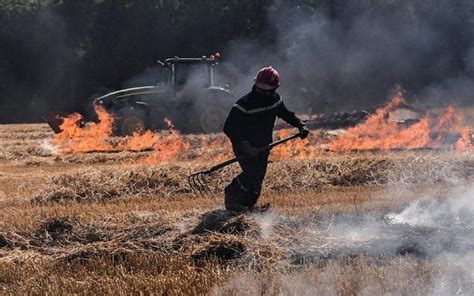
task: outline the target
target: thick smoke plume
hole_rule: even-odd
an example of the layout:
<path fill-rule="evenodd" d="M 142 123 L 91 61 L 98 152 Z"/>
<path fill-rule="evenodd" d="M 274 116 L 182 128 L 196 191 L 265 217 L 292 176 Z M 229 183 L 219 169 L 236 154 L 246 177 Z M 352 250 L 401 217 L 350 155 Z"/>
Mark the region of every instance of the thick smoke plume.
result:
<path fill-rule="evenodd" d="M 185 15 L 194 5 L 173 6 L 168 3 L 159 3 L 164 8 L 155 11 L 138 26 L 136 16 L 150 11 L 145 4 L 134 4 L 126 11 L 112 2 L 90 5 L 73 2 L 56 3 L 53 10 L 46 3 L 36 10 L 20 15 L 0 28 L 0 37 L 5 46 L 0 49 L 0 106 L 5 116 L 3 121 L 22 120 L 56 108 L 84 108 L 90 96 L 98 93 L 100 84 L 108 89 L 157 83 L 163 76 L 152 64 L 154 59 L 163 59 L 173 55 L 199 56 L 221 50 L 223 54 L 221 84 L 229 84 L 238 97 L 249 91 L 256 71 L 261 67 L 271 64 L 281 71 L 282 77 L 281 91 L 290 107 L 300 112 L 335 111 L 373 107 L 384 102 L 394 85 L 401 85 L 408 93 L 408 99 L 426 105 L 446 104 L 452 101 L 463 106 L 473 102 L 474 62 L 474 4 L 467 0 L 356 1 L 328 0 L 318 1 L 274 0 L 242 8 L 246 15 L 235 18 L 213 16 L 219 23 L 203 30 L 209 21 L 209 11 L 200 11 L 199 18 L 179 19 L 181 26 L 169 24 L 169 15 Z M 107 16 L 114 13 L 127 18 L 109 28 Z M 117 54 L 119 41 L 125 44 L 134 43 L 133 52 L 128 46 Z M 246 18 L 258 22 L 258 26 L 245 28 Z M 87 32 L 85 20 L 96 27 Z M 134 38 L 121 41 L 121 33 Z M 97 9 L 100 13 L 92 15 L 88 9 Z M 128 29 L 136 26 L 138 31 L 131 34 Z M 183 36 L 194 41 L 185 45 Z M 232 3 L 227 8 L 236 10 L 238 6 Z M 144 75 L 133 75 L 142 69 Z M 11 59 L 14 53 L 22 58 Z M 166 30 L 156 24 L 167 25 Z"/>
<path fill-rule="evenodd" d="M 249 90 L 256 71 L 262 66 L 273 65 L 282 73 L 282 91 L 297 111 L 306 111 L 311 108 L 313 112 L 370 107 L 384 103 L 391 89 L 396 85 L 400 85 L 407 90 L 411 101 L 420 101 L 425 105 L 445 105 L 449 103 L 468 104 L 473 102 L 474 81 L 473 42 L 466 37 L 473 31 L 472 21 L 465 10 L 472 6 L 468 1 L 440 1 L 378 1 L 371 4 L 367 1 L 339 1 L 311 10 L 283 1 L 277 1 L 268 11 L 268 31 L 255 39 L 236 40 L 229 47 L 224 56 L 228 70 L 233 76 L 234 86 L 239 94 Z"/>
<path fill-rule="evenodd" d="M 445 106 L 449 104 L 468 105 L 474 102 L 474 44 L 470 38 L 474 27 L 467 11 L 474 8 L 468 1 L 460 1 L 456 4 L 447 0 L 435 1 L 382 1 L 371 4 L 367 1 L 327 1 L 334 3 L 317 5 L 313 8 L 303 5 L 297 5 L 292 1 L 275 1 L 268 9 L 265 29 L 255 37 L 233 39 L 224 48 L 222 61 L 218 77 L 218 85 L 229 85 L 238 98 L 251 89 L 256 72 L 262 67 L 272 65 L 278 69 L 282 76 L 281 92 L 291 108 L 299 112 L 318 113 L 328 111 L 343 111 L 373 107 L 385 103 L 394 87 L 400 86 L 406 90 L 409 103 L 417 103 L 426 107 Z M 135 85 L 152 80 L 149 75 L 141 74 L 127 82 L 126 86 Z M 159 77 L 158 71 L 147 69 L 146 73 L 151 73 Z"/>
<path fill-rule="evenodd" d="M 0 123 L 17 122 L 36 122 L 41 120 L 41 116 L 47 114 L 53 110 L 57 110 L 62 106 L 72 105 L 75 98 L 76 83 L 75 78 L 75 63 L 80 53 L 72 48 L 66 20 L 52 10 L 46 7 L 38 8 L 37 12 L 26 11 L 18 14 L 16 18 L 6 19 L 8 14 L 2 6 L 7 4 L 0 4 L 0 19 L 1 26 L 0 31 L 0 92 Z"/>

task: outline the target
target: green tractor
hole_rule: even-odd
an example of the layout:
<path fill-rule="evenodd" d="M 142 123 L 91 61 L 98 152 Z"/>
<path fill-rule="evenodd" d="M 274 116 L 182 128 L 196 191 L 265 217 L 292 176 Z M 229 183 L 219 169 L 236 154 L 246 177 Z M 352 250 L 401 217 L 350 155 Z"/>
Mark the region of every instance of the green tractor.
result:
<path fill-rule="evenodd" d="M 211 133 L 221 131 L 226 117 L 235 100 L 232 92 L 225 87 L 215 85 L 215 68 L 218 64 L 217 58 L 213 56 L 209 57 L 198 58 L 181 58 L 177 57 L 169 58 L 164 61 L 158 61 L 164 72 L 165 79 L 160 84 L 149 86 L 135 87 L 114 91 L 93 99 L 92 107 L 101 106 L 115 117 L 115 134 L 123 136 L 131 135 L 136 132 L 142 132 L 146 130 L 160 130 L 169 128 L 164 119 L 169 119 L 177 130 L 183 133 Z M 47 120 L 55 132 L 61 132 L 59 126 L 62 121 Z M 94 116 L 85 119 L 92 121 L 97 120 Z"/>

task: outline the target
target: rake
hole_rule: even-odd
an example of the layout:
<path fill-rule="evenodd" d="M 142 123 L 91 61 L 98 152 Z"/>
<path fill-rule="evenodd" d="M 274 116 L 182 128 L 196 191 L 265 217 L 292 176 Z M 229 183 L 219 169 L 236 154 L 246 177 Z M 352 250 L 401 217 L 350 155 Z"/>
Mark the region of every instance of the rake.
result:
<path fill-rule="evenodd" d="M 225 167 L 238 161 L 250 157 L 246 155 L 244 155 L 225 161 L 214 166 L 207 170 L 194 173 L 188 176 L 188 183 L 196 196 L 202 195 L 203 197 L 208 194 L 211 194 L 211 190 L 207 184 L 206 180 L 206 176 L 209 176 L 213 173 Z M 296 138 L 300 137 L 300 133 L 288 137 L 277 141 L 265 146 L 258 149 L 258 153 L 266 152 L 270 150 L 274 147 L 278 145 L 282 144 Z"/>

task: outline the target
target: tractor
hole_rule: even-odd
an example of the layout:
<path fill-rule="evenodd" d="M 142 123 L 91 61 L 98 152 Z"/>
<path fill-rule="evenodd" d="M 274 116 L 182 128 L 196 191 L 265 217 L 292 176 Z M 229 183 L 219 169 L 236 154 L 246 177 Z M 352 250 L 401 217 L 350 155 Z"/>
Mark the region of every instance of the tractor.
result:
<path fill-rule="evenodd" d="M 136 87 L 118 90 L 100 96 L 94 99 L 91 107 L 100 106 L 115 117 L 115 125 L 114 134 L 121 136 L 128 136 L 134 133 L 149 130 L 161 130 L 169 127 L 164 119 L 169 119 L 177 130 L 183 133 L 211 133 L 221 131 L 226 117 L 235 100 L 232 92 L 223 86 L 216 86 L 215 81 L 215 69 L 218 64 L 218 54 L 208 57 L 204 56 L 200 58 L 183 58 L 177 57 L 169 58 L 163 61 L 157 61 L 164 73 L 164 80 L 157 85 Z M 55 120 L 46 120 L 55 132 L 61 132 L 60 127 L 61 121 Z M 97 121 L 97 116 L 85 116 L 87 121 Z"/>

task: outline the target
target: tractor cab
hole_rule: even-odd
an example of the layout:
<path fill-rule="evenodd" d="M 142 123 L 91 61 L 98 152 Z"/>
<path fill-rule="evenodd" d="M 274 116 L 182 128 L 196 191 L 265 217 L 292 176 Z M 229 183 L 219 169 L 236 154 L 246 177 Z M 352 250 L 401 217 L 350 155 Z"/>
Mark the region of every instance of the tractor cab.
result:
<path fill-rule="evenodd" d="M 174 88 L 179 89 L 183 88 L 193 76 L 200 77 L 200 81 L 204 83 L 203 87 L 207 88 L 215 86 L 214 79 L 214 69 L 218 63 L 219 54 L 218 53 L 209 57 L 204 56 L 200 58 L 183 58 L 177 57 L 169 58 L 164 61 L 157 61 L 167 72 L 165 82 Z"/>

